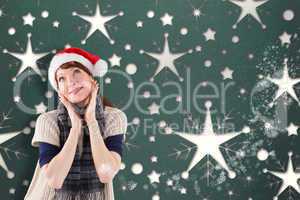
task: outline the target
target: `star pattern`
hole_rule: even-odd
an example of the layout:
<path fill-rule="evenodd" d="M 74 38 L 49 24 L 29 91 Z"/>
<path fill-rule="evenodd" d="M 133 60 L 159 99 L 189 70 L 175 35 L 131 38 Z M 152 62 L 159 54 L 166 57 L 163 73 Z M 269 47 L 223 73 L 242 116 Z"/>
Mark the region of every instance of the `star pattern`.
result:
<path fill-rule="evenodd" d="M 112 44 L 113 42 L 113 41 L 110 37 L 105 26 L 106 23 L 111 20 L 118 16 L 118 15 L 114 15 L 107 16 L 103 16 L 101 13 L 100 3 L 97 3 L 97 4 L 94 16 L 82 15 L 76 13 L 76 12 L 72 14 L 83 19 L 91 24 L 91 26 L 88 32 L 86 37 L 83 39 L 83 43 L 85 43 L 86 39 L 90 37 L 96 30 L 99 30 Z M 119 16 L 120 15 L 122 15 L 120 12 Z"/>
<path fill-rule="evenodd" d="M 296 173 L 293 168 L 292 155 L 292 153 L 289 153 L 289 159 L 286 171 L 284 172 L 267 171 L 283 180 L 280 188 L 276 196 L 278 196 L 286 189 L 290 186 L 292 186 L 299 194 L 300 192 L 300 188 L 298 184 L 298 179 L 300 179 L 300 173 Z"/>
<path fill-rule="evenodd" d="M 238 19 L 234 25 L 233 26 L 234 29 L 237 28 L 237 24 L 241 21 L 248 15 L 252 16 L 255 19 L 260 23 L 263 29 L 267 28 L 266 27 L 266 25 L 262 23 L 262 22 L 257 12 L 257 8 L 262 5 L 269 1 L 270 0 L 259 0 L 261 1 L 253 0 L 242 0 L 244 1 L 236 0 L 230 0 L 228 1 L 240 7 L 242 11 Z"/>
<path fill-rule="evenodd" d="M 196 152 L 191 162 L 188 167 L 187 172 L 191 170 L 207 155 L 211 155 L 228 173 L 229 178 L 235 178 L 236 173 L 229 168 L 220 150 L 222 148 L 222 144 L 228 141 L 242 133 L 242 132 L 233 132 L 222 134 L 216 134 L 213 129 L 213 127 L 210 110 L 212 104 L 209 100 L 205 103 L 206 111 L 206 116 L 204 124 L 203 132 L 198 134 L 194 134 L 182 132 L 175 132 L 173 133 L 195 144 L 197 148 Z M 243 132 L 249 132 L 250 131 L 245 129 Z"/>
<path fill-rule="evenodd" d="M 278 91 L 277 89 L 276 95 L 273 101 L 275 101 L 283 94 L 287 92 L 287 93 L 291 95 L 293 99 L 294 99 L 300 104 L 299 100 L 297 96 L 293 87 L 300 82 L 300 78 L 293 79 L 289 77 L 287 63 L 288 59 L 285 59 L 284 62 L 284 66 L 282 78 L 278 79 L 276 78 L 272 78 L 268 76 L 267 79 L 278 86 Z"/>
<path fill-rule="evenodd" d="M 47 55 L 49 53 L 34 53 L 32 48 L 31 39 L 31 34 L 28 34 L 28 38 L 27 43 L 26 50 L 24 53 L 20 53 L 12 52 L 7 51 L 7 53 L 13 56 L 22 61 L 22 65 L 17 74 L 16 77 L 18 76 L 29 67 L 31 68 L 38 74 L 42 77 L 44 77 L 43 76 L 37 65 L 37 60 Z"/>
<path fill-rule="evenodd" d="M 145 52 L 145 53 L 159 61 L 159 65 L 151 79 L 152 81 L 155 77 L 155 76 L 159 74 L 164 68 L 168 68 L 169 69 L 182 81 L 183 79 L 179 74 L 174 64 L 174 61 L 185 54 L 186 53 L 171 53 L 170 50 L 168 40 L 168 34 L 163 35 L 165 36 L 164 49 L 162 53 L 155 53 Z"/>

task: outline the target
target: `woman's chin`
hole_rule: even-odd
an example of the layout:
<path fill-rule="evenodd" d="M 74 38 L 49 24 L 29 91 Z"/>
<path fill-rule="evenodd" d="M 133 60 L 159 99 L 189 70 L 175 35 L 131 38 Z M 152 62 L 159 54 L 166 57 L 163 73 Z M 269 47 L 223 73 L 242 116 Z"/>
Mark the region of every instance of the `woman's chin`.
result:
<path fill-rule="evenodd" d="M 87 98 L 81 95 L 79 96 L 71 96 L 69 97 L 69 101 L 74 104 L 79 103 L 86 99 Z"/>

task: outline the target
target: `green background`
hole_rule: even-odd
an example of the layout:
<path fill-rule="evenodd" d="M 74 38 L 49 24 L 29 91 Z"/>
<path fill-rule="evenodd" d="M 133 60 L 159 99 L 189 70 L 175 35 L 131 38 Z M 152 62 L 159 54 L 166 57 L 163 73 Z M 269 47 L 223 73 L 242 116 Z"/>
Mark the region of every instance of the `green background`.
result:
<path fill-rule="evenodd" d="M 68 0 L 60 1 L 30 0 L 26 1 L 8 0 L 0 0 L 0 114 L 0 187 L 1 199 L 23 199 L 31 180 L 38 157 L 38 149 L 30 146 L 37 116 L 42 112 L 54 109 L 57 96 L 47 82 L 47 70 L 54 51 L 67 46 L 81 47 L 100 56 L 108 61 L 110 70 L 101 81 L 101 86 L 105 96 L 127 114 L 128 122 L 122 168 L 114 179 L 115 199 L 157 199 L 258 200 L 271 200 L 275 195 L 280 199 L 300 199 L 299 188 L 289 187 L 278 195 L 283 180 L 271 173 L 264 170 L 285 172 L 289 158 L 288 153 L 293 152 L 292 161 L 294 169 L 300 166 L 299 128 L 290 135 L 287 129 L 292 122 L 295 126 L 300 126 L 300 87 L 299 80 L 292 88 L 296 95 L 296 99 L 286 92 L 277 98 L 278 85 L 266 80 L 268 76 L 280 78 L 284 67 L 284 59 L 288 59 L 287 68 L 291 79 L 300 78 L 300 52 L 299 48 L 300 18 L 300 0 L 268 0 L 255 9 L 261 21 L 266 27 L 251 15 L 246 16 L 233 28 L 243 9 L 230 1 L 212 0 L 100 0 L 101 16 L 116 16 L 104 24 L 109 38 L 100 30 L 89 33 L 92 24 L 78 15 L 94 15 L 98 1 L 92 0 Z M 166 128 L 171 124 L 177 124 L 176 131 L 201 133 L 196 124 L 202 129 L 205 122 L 205 104 L 208 100 L 212 103 L 211 114 L 215 134 L 234 131 L 239 132 L 237 136 L 223 144 L 220 149 L 228 167 L 236 173 L 236 178 L 229 179 L 226 172 L 211 155 L 205 156 L 189 173 L 189 177 L 185 178 L 181 175 L 187 168 L 196 152 L 196 145 L 175 134 L 167 134 Z M 168 57 L 158 60 L 149 54 L 154 53 L 161 54 L 164 49 L 166 35 L 171 54 L 183 54 L 173 62 L 182 80 L 167 67 L 154 76 L 160 62 Z M 204 82 L 212 83 L 222 93 L 222 85 L 230 85 L 225 94 L 226 101 L 213 97 L 215 90 L 209 86 L 198 86 Z M 196 100 L 197 104 L 204 112 L 199 112 L 192 102 L 193 92 L 198 85 L 197 95 L 207 95 Z M 124 107 L 131 97 L 140 95 L 138 102 L 144 113 L 132 102 L 128 107 Z M 28 54 L 23 58 L 14 53 L 24 54 L 28 48 L 31 44 L 33 54 L 41 54 L 36 58 Z M 32 24 L 24 24 L 23 17 L 29 13 L 36 18 Z M 121 57 L 120 66 L 113 65 L 109 60 L 115 54 Z M 159 113 L 151 113 L 148 108 L 153 102 L 160 106 Z M 172 23 L 165 25 L 161 19 L 167 13 L 173 17 Z M 160 174 L 159 181 L 151 183 L 149 176 L 154 171 Z M 214 39 L 207 40 L 204 34 L 209 28 L 215 32 Z M 226 67 L 233 71 L 231 78 L 224 78 L 222 72 Z M 25 112 L 18 107 L 22 103 L 36 111 L 32 113 Z M 263 150 L 267 151 L 269 156 L 264 160 L 259 160 L 257 154 Z M 178 94 L 178 88 L 165 84 L 171 81 L 176 82 L 182 90 L 182 95 Z M 279 37 L 285 32 L 291 36 L 289 41 L 284 41 Z M 26 60 L 31 61 L 22 72 L 18 74 L 19 70 Z M 181 107 L 172 114 L 164 112 L 162 108 L 175 110 L 177 106 Z M 130 77 L 130 81 L 115 72 L 122 72 Z M 241 132 L 245 126 L 251 128 L 249 133 Z M 225 103 L 226 111 L 221 111 L 222 103 Z M 160 92 L 160 97 L 155 97 L 157 88 Z M 40 73 L 33 70 L 33 62 Z M 13 90 L 20 83 L 20 91 Z M 142 27 L 137 26 L 138 21 L 142 22 Z M 241 151 L 245 156 L 238 156 Z M 254 88 L 259 89 L 252 94 Z M 201 14 L 197 16 L 198 9 Z"/>

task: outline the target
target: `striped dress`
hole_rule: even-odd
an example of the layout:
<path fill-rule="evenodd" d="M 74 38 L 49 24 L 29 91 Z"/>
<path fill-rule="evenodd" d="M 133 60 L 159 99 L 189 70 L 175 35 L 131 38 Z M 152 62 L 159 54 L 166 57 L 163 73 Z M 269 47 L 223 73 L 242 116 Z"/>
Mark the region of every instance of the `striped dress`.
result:
<path fill-rule="evenodd" d="M 53 110 L 40 114 L 36 121 L 35 131 L 31 143 L 32 147 L 39 147 L 40 144 L 45 144 L 54 145 L 60 148 L 59 133 L 59 129 L 57 123 L 57 110 Z M 124 136 L 122 142 L 124 142 L 126 137 L 127 125 L 127 118 L 125 113 L 119 109 L 114 107 L 106 106 L 104 112 L 105 119 L 106 125 L 103 137 L 104 141 L 108 141 L 115 136 L 122 134 Z M 50 197 L 54 197 L 54 188 L 49 187 L 46 181 L 45 175 L 41 169 L 41 164 L 40 159 L 37 160 L 35 169 L 31 183 L 24 198 L 26 200 L 43 200 L 45 196 Z M 113 181 L 108 182 L 110 183 L 105 183 L 105 191 L 107 199 L 105 200 L 114 200 Z M 115 145 L 108 145 L 105 143 L 109 150 L 114 150 L 113 147 Z M 79 140 L 79 148 L 81 147 L 82 141 L 82 136 Z M 42 164 L 45 164 L 44 160 Z"/>

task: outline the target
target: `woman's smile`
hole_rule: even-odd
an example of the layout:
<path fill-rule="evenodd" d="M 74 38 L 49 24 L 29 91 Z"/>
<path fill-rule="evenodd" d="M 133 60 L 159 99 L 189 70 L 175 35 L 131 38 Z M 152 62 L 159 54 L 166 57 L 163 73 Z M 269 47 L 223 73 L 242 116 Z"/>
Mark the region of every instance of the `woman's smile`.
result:
<path fill-rule="evenodd" d="M 70 96 L 71 94 L 75 95 L 84 87 L 79 87 L 77 88 L 76 88 L 70 91 L 69 94 Z"/>

